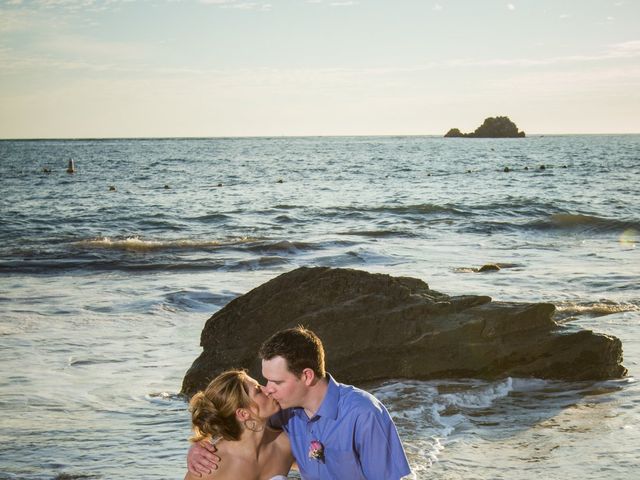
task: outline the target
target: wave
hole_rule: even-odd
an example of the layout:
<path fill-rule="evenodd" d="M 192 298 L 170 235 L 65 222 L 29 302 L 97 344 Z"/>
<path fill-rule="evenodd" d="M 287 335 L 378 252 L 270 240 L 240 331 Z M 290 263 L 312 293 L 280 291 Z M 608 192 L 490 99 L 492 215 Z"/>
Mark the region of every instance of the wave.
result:
<path fill-rule="evenodd" d="M 217 213 L 215 214 L 210 214 L 198 216 L 196 217 L 186 218 L 186 220 L 196 221 L 204 223 L 217 223 L 226 221 L 232 219 L 229 215 Z"/>
<path fill-rule="evenodd" d="M 514 379 L 508 378 L 494 382 L 473 379 L 420 381 L 416 380 L 390 381 L 371 389 L 374 395 L 390 408 L 391 414 L 401 435 L 412 436 L 417 431 L 422 432 L 421 438 L 408 444 L 407 455 L 421 458 L 420 468 L 414 473 L 419 473 L 418 479 L 428 475 L 429 466 L 438 461 L 443 449 L 452 441 L 457 432 L 473 427 L 473 417 L 477 416 L 479 411 L 486 412 L 502 399 L 509 396 L 514 389 Z"/>
<path fill-rule="evenodd" d="M 562 232 L 591 235 L 602 235 L 613 234 L 620 235 L 619 241 L 623 244 L 636 245 L 640 236 L 640 222 L 631 220 L 629 221 L 577 214 L 567 214 L 563 213 L 549 215 L 543 219 L 539 219 L 522 223 L 518 223 L 505 220 L 484 221 L 480 220 L 466 224 L 462 227 L 462 231 L 471 233 L 488 234 L 503 232 L 509 232 L 534 231 L 551 233 Z"/>
<path fill-rule="evenodd" d="M 391 229 L 384 229 L 382 230 L 353 230 L 341 232 L 336 232 L 337 235 L 352 236 L 359 236 L 373 238 L 386 238 L 391 237 L 414 238 L 419 237 L 419 234 L 407 231 Z"/>
<path fill-rule="evenodd" d="M 222 307 L 241 294 L 227 291 L 219 294 L 215 294 L 207 291 L 182 290 L 177 292 L 172 292 L 164 295 L 165 301 L 163 307 L 167 307 L 171 310 L 200 311 L 210 312 L 213 306 Z"/>
<path fill-rule="evenodd" d="M 187 239 L 171 240 L 144 240 L 138 236 L 132 236 L 121 239 L 114 239 L 107 237 L 83 240 L 74 243 L 75 246 L 86 247 L 93 249 L 104 249 L 140 252 L 144 252 L 200 250 L 238 249 L 251 252 L 268 253 L 297 253 L 301 251 L 323 249 L 326 242 L 316 243 L 282 240 L 263 240 L 253 237 L 244 237 L 225 241 L 217 240 L 191 240 Z"/>
<path fill-rule="evenodd" d="M 327 213 L 334 216 L 335 212 L 356 213 L 384 213 L 396 215 L 426 215 L 433 214 L 450 213 L 458 215 L 463 215 L 467 212 L 453 206 L 426 203 L 422 204 L 389 206 L 362 207 L 350 206 L 336 208 Z"/>
<path fill-rule="evenodd" d="M 113 239 L 108 237 L 104 237 L 79 241 L 74 243 L 76 246 L 93 248 L 143 252 L 166 250 L 206 250 L 239 245 L 253 242 L 257 239 L 246 237 L 228 241 L 210 240 L 191 240 L 187 239 L 169 240 L 144 240 L 137 236 L 132 236 L 122 239 Z"/>
<path fill-rule="evenodd" d="M 254 259 L 240 261 L 228 266 L 225 270 L 232 271 L 247 271 L 260 270 L 262 269 L 285 265 L 289 264 L 289 260 L 285 258 L 274 256 L 267 256 Z"/>
<path fill-rule="evenodd" d="M 223 241 L 213 240 L 148 240 L 135 236 L 123 238 L 115 238 L 103 237 L 63 243 L 49 243 L 50 250 L 22 248 L 18 251 L 14 250 L 6 260 L 0 262 L 0 273 L 59 274 L 68 271 L 114 271 L 137 272 L 174 271 L 239 271 L 261 269 L 290 264 L 291 258 L 309 251 L 332 250 L 350 247 L 358 243 L 351 241 L 327 240 L 320 242 L 305 242 L 285 240 L 264 240 L 247 237 Z"/>
<path fill-rule="evenodd" d="M 40 261 L 17 261 L 0 263 L 0 273 L 14 274 L 53 275 L 71 272 L 94 271 L 120 271 L 132 273 L 177 272 L 220 271 L 249 271 L 265 269 L 290 264 L 289 259 L 276 256 L 266 256 L 247 260 L 235 260 L 231 261 L 223 259 L 215 260 L 207 260 L 197 259 L 188 261 L 177 259 L 173 262 L 152 261 L 146 262 L 128 262 L 123 260 L 87 261 L 77 260 L 55 261 L 50 260 Z"/>
<path fill-rule="evenodd" d="M 526 228 L 545 231 L 546 230 L 559 230 L 580 231 L 598 233 L 619 232 L 634 231 L 636 236 L 640 230 L 640 222 L 605 218 L 594 216 L 578 214 L 560 213 L 550 215 L 547 219 L 532 221 L 523 226 Z"/>
<path fill-rule="evenodd" d="M 48 259 L 42 260 L 31 260 L 0 262 L 0 273 L 15 274 L 31 274 L 36 275 L 59 274 L 68 272 L 89 271 L 117 271 L 131 272 L 182 271 L 218 270 L 225 267 L 224 261 L 195 262 L 170 263 L 164 262 L 145 263 L 116 260 Z"/>
<path fill-rule="evenodd" d="M 620 303 L 604 300 L 597 302 L 593 302 L 573 303 L 569 302 L 556 304 L 556 312 L 555 317 L 557 321 L 561 321 L 578 316 L 597 317 L 626 312 L 640 312 L 640 305 L 635 303 Z"/>
<path fill-rule="evenodd" d="M 185 403 L 185 398 L 184 394 L 167 392 L 163 391 L 164 392 L 156 392 L 145 395 L 145 399 L 151 403 L 162 404 L 172 403 L 176 402 Z"/>
<path fill-rule="evenodd" d="M 78 358 L 73 356 L 68 359 L 68 365 L 73 367 L 78 366 L 83 366 L 103 364 L 110 363 L 122 363 L 126 361 L 125 359 L 117 358 L 91 357 L 93 358 Z"/>
<path fill-rule="evenodd" d="M 322 244 L 317 244 L 313 243 L 282 240 L 281 241 L 269 242 L 259 242 L 246 246 L 246 250 L 254 252 L 269 253 L 297 253 L 306 250 L 318 250 L 323 248 Z"/>

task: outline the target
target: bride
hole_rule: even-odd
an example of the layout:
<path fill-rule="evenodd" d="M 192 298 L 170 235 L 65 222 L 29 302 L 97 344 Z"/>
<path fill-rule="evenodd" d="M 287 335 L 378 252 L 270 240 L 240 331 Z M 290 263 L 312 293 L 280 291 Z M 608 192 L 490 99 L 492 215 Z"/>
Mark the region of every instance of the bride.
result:
<path fill-rule="evenodd" d="M 207 475 L 197 476 L 188 472 L 184 480 L 235 480 L 239 479 L 256 480 L 285 480 L 293 461 L 289 440 L 284 433 L 270 429 L 267 425 L 268 418 L 280 409 L 278 403 L 263 392 L 263 387 L 255 380 L 241 370 L 230 370 L 221 374 L 211 381 L 207 388 L 193 396 L 190 403 L 194 436 L 189 440 L 193 442 L 210 441 L 216 445 L 218 455 L 225 460 L 220 462 L 218 468 Z"/>

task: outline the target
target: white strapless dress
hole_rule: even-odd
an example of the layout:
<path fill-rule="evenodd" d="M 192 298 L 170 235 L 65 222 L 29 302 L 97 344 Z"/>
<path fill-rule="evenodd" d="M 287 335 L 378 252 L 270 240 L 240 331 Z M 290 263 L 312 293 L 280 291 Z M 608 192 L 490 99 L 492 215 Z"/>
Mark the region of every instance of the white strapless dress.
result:
<path fill-rule="evenodd" d="M 273 477 L 272 476 L 270 480 L 287 480 L 287 477 L 283 475 L 277 475 Z"/>

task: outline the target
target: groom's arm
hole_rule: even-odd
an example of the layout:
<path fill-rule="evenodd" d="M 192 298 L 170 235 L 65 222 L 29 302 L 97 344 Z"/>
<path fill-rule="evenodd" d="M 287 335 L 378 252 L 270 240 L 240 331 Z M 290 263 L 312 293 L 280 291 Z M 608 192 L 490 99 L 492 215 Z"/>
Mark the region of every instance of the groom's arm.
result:
<path fill-rule="evenodd" d="M 365 477 L 369 480 L 398 480 L 411 473 L 410 467 L 395 425 L 388 412 L 381 403 L 377 407 L 358 416 L 355 426 L 355 440 L 361 467 Z"/>
<path fill-rule="evenodd" d="M 187 455 L 187 466 L 190 473 L 198 477 L 209 474 L 216 470 L 221 459 L 216 453 L 217 450 L 215 446 L 208 441 L 205 441 L 194 443 L 190 448 Z"/>

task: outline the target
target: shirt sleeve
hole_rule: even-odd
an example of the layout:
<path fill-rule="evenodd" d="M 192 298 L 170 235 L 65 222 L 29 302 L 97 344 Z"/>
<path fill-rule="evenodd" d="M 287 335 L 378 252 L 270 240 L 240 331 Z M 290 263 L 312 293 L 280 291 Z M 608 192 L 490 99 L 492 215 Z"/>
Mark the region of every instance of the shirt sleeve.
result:
<path fill-rule="evenodd" d="M 364 412 L 358 416 L 355 428 L 355 441 L 362 470 L 367 480 L 398 480 L 411 473 L 411 470 L 395 425 L 385 407 L 380 403 L 376 409 Z"/>

